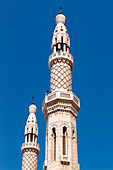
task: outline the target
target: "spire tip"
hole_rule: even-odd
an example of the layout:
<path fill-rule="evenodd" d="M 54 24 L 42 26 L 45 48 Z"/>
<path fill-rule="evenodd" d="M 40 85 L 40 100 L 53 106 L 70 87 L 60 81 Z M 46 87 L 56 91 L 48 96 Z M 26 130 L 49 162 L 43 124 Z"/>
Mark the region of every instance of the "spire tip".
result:
<path fill-rule="evenodd" d="M 32 98 L 32 104 L 34 104 L 34 95 Z"/>
<path fill-rule="evenodd" d="M 60 13 L 58 14 L 62 14 L 61 10 L 62 8 L 60 5 Z"/>

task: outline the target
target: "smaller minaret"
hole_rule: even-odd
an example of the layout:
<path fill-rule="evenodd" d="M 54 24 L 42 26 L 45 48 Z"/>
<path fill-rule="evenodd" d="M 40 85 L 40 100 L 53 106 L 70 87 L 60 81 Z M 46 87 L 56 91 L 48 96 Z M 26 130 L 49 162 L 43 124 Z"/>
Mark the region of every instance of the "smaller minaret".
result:
<path fill-rule="evenodd" d="M 24 137 L 25 135 L 25 143 L 22 144 L 21 151 L 23 156 L 22 161 L 22 170 L 37 170 L 37 158 L 40 151 L 40 147 L 38 143 L 37 144 L 38 131 L 38 127 L 37 123 L 36 116 L 35 117 L 37 107 L 34 104 L 34 96 L 32 99 L 32 103 L 29 107 L 29 115 L 26 123 Z"/>

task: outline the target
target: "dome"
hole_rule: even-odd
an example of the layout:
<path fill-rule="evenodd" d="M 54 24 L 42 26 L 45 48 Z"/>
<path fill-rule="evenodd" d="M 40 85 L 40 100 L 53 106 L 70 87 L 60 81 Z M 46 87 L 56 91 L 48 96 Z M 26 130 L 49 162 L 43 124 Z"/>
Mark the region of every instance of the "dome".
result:
<path fill-rule="evenodd" d="M 33 104 L 29 106 L 29 113 L 34 113 L 35 115 L 37 107 Z"/>
<path fill-rule="evenodd" d="M 58 14 L 56 17 L 56 24 L 61 23 L 65 24 L 65 20 L 66 20 L 64 15 L 62 14 Z"/>

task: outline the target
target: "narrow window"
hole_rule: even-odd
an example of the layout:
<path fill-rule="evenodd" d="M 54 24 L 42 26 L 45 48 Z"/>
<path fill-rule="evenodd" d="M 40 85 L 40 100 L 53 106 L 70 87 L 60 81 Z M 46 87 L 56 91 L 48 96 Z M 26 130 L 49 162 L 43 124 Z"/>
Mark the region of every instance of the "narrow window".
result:
<path fill-rule="evenodd" d="M 36 136 L 35 134 L 34 141 L 35 143 L 36 141 Z"/>
<path fill-rule="evenodd" d="M 63 141 L 62 139 L 63 143 L 63 155 L 67 155 L 67 128 L 65 127 L 63 127 Z"/>
<path fill-rule="evenodd" d="M 58 51 L 58 44 L 56 44 L 56 51 Z"/>
<path fill-rule="evenodd" d="M 58 45 L 58 51 L 60 51 L 61 47 L 60 42 Z"/>
<path fill-rule="evenodd" d="M 57 44 L 57 38 L 55 38 L 55 44 Z"/>
<path fill-rule="evenodd" d="M 27 134 L 27 143 L 29 140 L 29 134 Z"/>
<path fill-rule="evenodd" d="M 52 146 L 53 144 L 52 149 L 52 157 L 54 158 L 53 161 L 57 160 L 56 159 L 56 132 L 54 127 L 52 130 Z"/>
<path fill-rule="evenodd" d="M 63 37 L 61 37 L 61 48 L 63 52 Z"/>
<path fill-rule="evenodd" d="M 30 142 L 33 142 L 33 127 L 31 130 L 31 138 Z"/>
<path fill-rule="evenodd" d="M 67 51 L 67 43 L 66 45 L 66 53 Z"/>
<path fill-rule="evenodd" d="M 33 142 L 33 134 L 31 134 L 31 142 Z"/>

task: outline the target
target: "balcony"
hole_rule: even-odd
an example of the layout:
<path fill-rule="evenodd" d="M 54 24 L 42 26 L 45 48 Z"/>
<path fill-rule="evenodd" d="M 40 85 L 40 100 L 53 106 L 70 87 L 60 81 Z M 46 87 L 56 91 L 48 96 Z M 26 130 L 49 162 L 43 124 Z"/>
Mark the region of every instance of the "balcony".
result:
<path fill-rule="evenodd" d="M 61 163 L 64 165 L 69 165 L 70 163 L 69 156 L 67 155 L 62 155 L 61 158 Z"/>
<path fill-rule="evenodd" d="M 23 143 L 21 149 L 21 150 L 23 153 L 25 149 L 33 149 L 37 151 L 38 154 L 40 150 L 40 147 L 38 143 L 31 142 L 29 143 Z"/>
<path fill-rule="evenodd" d="M 73 59 L 72 55 L 66 52 L 55 52 L 57 53 L 52 53 L 49 58 L 48 62 L 49 66 L 50 69 L 51 67 L 51 62 L 56 59 L 60 58 L 69 60 L 72 64 L 72 69 L 73 67 Z"/>
<path fill-rule="evenodd" d="M 71 91 L 67 91 L 57 90 L 45 96 L 42 106 L 42 112 L 45 113 L 47 106 L 47 104 L 53 101 L 60 99 L 61 100 L 71 101 L 76 105 L 78 112 L 80 108 L 80 101 L 76 95 Z"/>

